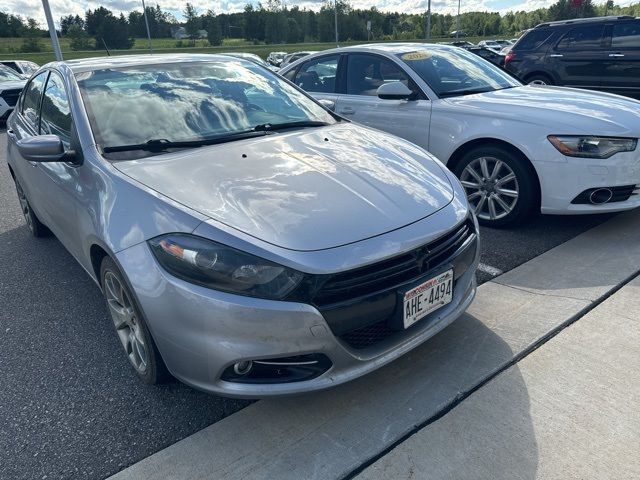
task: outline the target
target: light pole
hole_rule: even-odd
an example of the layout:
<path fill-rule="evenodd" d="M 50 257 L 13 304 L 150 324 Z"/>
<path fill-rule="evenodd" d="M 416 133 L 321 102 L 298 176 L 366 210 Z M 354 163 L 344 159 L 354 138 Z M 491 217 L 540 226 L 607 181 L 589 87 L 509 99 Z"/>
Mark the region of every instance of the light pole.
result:
<path fill-rule="evenodd" d="M 151 54 L 153 52 L 150 33 L 146 9 L 145 2 L 146 1 L 142 0 L 143 12 L 146 28 L 148 40 L 148 46 Z"/>
<path fill-rule="evenodd" d="M 42 0 L 42 2 L 51 38 L 54 54 L 57 61 L 61 61 L 63 60 L 58 38 L 52 16 L 48 0 Z"/>
<path fill-rule="evenodd" d="M 428 0 L 427 25 L 426 23 L 426 40 L 429 41 L 431 37 L 431 0 Z"/>
<path fill-rule="evenodd" d="M 461 0 L 458 0 L 458 6 L 457 19 L 456 34 L 456 38 L 459 38 L 460 30 L 460 6 Z"/>
<path fill-rule="evenodd" d="M 338 0 L 334 0 L 334 18 L 335 38 L 336 46 L 339 47 L 338 25 Z"/>

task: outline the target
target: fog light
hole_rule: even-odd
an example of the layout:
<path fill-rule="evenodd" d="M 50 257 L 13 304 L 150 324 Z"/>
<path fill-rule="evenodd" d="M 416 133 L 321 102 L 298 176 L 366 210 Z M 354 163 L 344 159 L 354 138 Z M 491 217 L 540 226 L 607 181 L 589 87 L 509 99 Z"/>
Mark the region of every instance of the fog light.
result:
<path fill-rule="evenodd" d="M 248 374 L 251 370 L 253 365 L 253 361 L 242 361 L 235 364 L 234 363 L 233 369 L 234 373 L 241 376 L 244 375 Z"/>

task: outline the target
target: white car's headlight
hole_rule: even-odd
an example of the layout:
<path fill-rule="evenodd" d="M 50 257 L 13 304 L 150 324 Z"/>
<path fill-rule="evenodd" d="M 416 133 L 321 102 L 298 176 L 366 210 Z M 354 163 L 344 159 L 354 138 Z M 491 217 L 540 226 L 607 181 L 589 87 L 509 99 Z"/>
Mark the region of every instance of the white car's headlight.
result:
<path fill-rule="evenodd" d="M 148 242 L 158 262 L 170 273 L 186 281 L 219 290 L 242 295 L 277 300 L 282 299 L 300 283 L 304 275 L 296 271 L 238 250 L 201 237 L 184 234 L 170 234 L 154 238 Z"/>
<path fill-rule="evenodd" d="M 619 152 L 624 152 L 635 151 L 637 144 L 637 139 L 631 138 L 588 136 L 560 135 L 549 135 L 547 138 L 556 149 L 566 156 L 577 157 L 606 159 Z"/>

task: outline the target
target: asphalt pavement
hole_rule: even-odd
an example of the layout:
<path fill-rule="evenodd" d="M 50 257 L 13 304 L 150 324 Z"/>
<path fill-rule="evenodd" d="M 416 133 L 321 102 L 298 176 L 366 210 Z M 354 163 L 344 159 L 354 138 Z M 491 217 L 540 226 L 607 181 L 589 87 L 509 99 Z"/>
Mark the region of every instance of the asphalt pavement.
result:
<path fill-rule="evenodd" d="M 248 402 L 205 395 L 176 382 L 162 387 L 145 386 L 138 382 L 123 354 L 98 288 L 55 238 L 36 239 L 31 237 L 20 213 L 14 188 L 6 164 L 6 135 L 0 130 L 0 380 L 0 479 L 28 479 L 104 478 L 197 431 L 243 408 Z M 539 216 L 520 228 L 503 230 L 482 229 L 482 264 L 488 268 L 478 274 L 481 282 L 487 281 L 500 271 L 508 271 L 606 220 L 610 216 L 554 217 Z"/>

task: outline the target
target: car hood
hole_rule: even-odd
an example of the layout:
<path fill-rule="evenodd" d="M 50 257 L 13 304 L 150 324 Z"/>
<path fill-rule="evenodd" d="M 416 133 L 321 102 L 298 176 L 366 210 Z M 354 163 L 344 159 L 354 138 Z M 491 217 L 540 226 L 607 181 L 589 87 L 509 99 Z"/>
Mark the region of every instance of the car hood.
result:
<path fill-rule="evenodd" d="M 26 80 L 21 80 L 17 81 L 6 81 L 0 82 L 0 91 L 9 90 L 22 89 L 26 83 Z"/>
<path fill-rule="evenodd" d="M 508 118 L 522 122 L 546 126 L 555 129 L 552 133 L 562 134 L 581 133 L 601 135 L 640 136 L 640 101 L 612 94 L 572 88 L 544 86 L 524 86 L 485 93 L 444 99 L 443 104 L 452 107 L 465 109 L 465 114 L 497 118 Z"/>
<path fill-rule="evenodd" d="M 118 170 L 150 188 L 211 218 L 259 239 L 284 248 L 296 250 L 318 250 L 340 246 L 382 234 L 415 222 L 440 210 L 453 200 L 453 190 L 443 166 L 423 150 L 403 140 L 381 132 L 347 123 L 333 126 L 301 130 L 141 159 L 114 163 Z"/>

